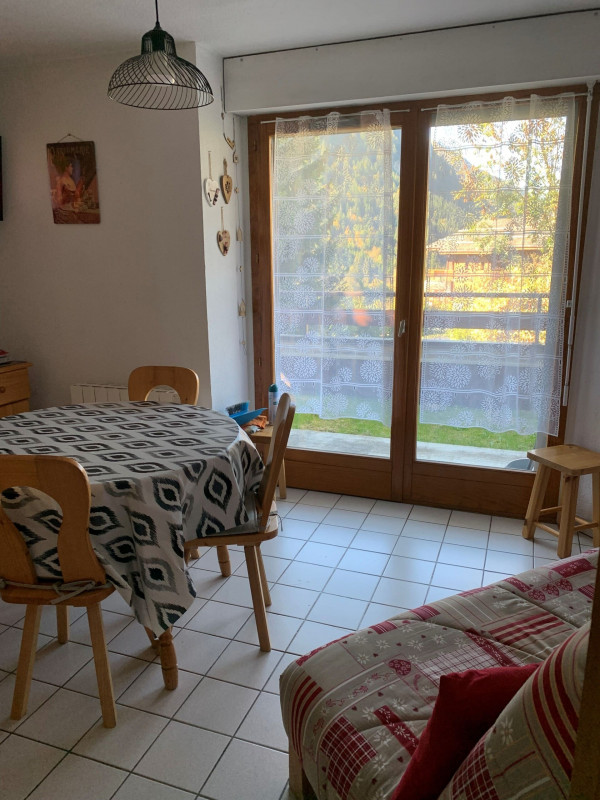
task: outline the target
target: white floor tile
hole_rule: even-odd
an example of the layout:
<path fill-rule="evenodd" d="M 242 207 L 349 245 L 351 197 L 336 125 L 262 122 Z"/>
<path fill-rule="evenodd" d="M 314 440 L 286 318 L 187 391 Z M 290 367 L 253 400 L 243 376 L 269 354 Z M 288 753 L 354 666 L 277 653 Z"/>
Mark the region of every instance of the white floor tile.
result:
<path fill-rule="evenodd" d="M 219 658 L 209 672 L 209 676 L 218 679 L 261 690 L 267 681 L 280 658 L 280 653 L 273 650 L 267 653 L 261 651 L 258 647 L 234 640 Z"/>
<path fill-rule="evenodd" d="M 318 592 L 311 590 L 293 586 L 289 586 L 278 583 L 270 591 L 272 604 L 269 608 L 270 613 L 277 613 L 285 615 L 298 617 L 304 619 L 312 607 L 318 596 Z"/>
<path fill-rule="evenodd" d="M 120 654 L 108 652 L 110 666 L 114 692 L 116 699 L 147 667 L 149 662 Z M 65 684 L 65 688 L 95 697 L 99 696 L 94 661 L 90 661 Z"/>
<path fill-rule="evenodd" d="M 352 542 L 352 547 L 357 549 L 388 554 L 392 552 L 398 540 L 398 535 L 391 535 L 387 533 L 375 531 L 371 529 L 365 529 L 364 527 L 357 532 Z M 381 517 L 380 519 L 396 521 L 394 518 L 387 517 Z"/>
<path fill-rule="evenodd" d="M 296 540 L 291 538 L 280 536 L 275 538 L 261 543 L 261 551 L 263 558 L 267 557 L 275 557 L 285 559 L 293 559 L 304 544 L 304 540 Z"/>
<path fill-rule="evenodd" d="M 23 800 L 48 774 L 65 755 L 64 751 L 14 735 L 10 735 L 0 745 L 0 800 Z"/>
<path fill-rule="evenodd" d="M 0 669 L 10 672 L 16 670 L 18 662 L 22 636 L 22 630 L 18 628 L 9 628 L 0 635 Z M 52 642 L 52 638 L 39 634 L 37 643 L 38 651 L 43 647 Z"/>
<path fill-rule="evenodd" d="M 205 677 L 175 715 L 175 719 L 196 726 L 231 736 L 235 733 L 237 729 L 259 695 L 259 691 L 220 680 Z"/>
<path fill-rule="evenodd" d="M 171 721 L 137 766 L 134 772 L 191 792 L 198 792 L 222 754 L 229 741 L 226 736 L 175 721 Z"/>
<path fill-rule="evenodd" d="M 389 557 L 387 554 L 377 553 L 351 548 L 349 548 L 339 563 L 338 568 L 358 572 L 376 575 L 381 575 L 386 567 Z"/>
<path fill-rule="evenodd" d="M 137 620 L 133 620 L 124 630 L 111 640 L 107 647 L 110 652 L 114 652 L 133 657 L 137 659 L 148 661 L 153 661 L 157 656 L 156 651 L 152 648 L 146 632 L 144 628 Z"/>
<path fill-rule="evenodd" d="M 222 581 L 219 589 L 213 594 L 212 599 L 223 603 L 228 603 L 252 609 L 252 600 L 248 578 L 233 575 Z"/>
<path fill-rule="evenodd" d="M 434 566 L 433 562 L 391 555 L 384 572 L 384 576 L 419 583 L 429 584 L 433 572 Z"/>
<path fill-rule="evenodd" d="M 402 530 L 401 536 L 405 537 L 429 540 L 439 542 L 443 540 L 446 528 L 445 524 L 439 524 L 416 520 L 409 518 Z"/>
<path fill-rule="evenodd" d="M 523 519 L 519 519 L 507 517 L 492 516 L 490 531 L 493 532 L 503 533 L 515 535 L 521 535 L 523 526 Z"/>
<path fill-rule="evenodd" d="M 403 608 L 412 608 L 421 606 L 424 602 L 428 587 L 422 584 L 384 577 L 380 581 L 372 597 L 373 602 Z"/>
<path fill-rule="evenodd" d="M 108 611 L 103 611 L 103 623 L 105 638 L 105 642 L 109 642 L 130 624 L 130 618 L 120 614 Z M 70 641 L 91 646 L 87 613 L 80 617 L 70 625 Z"/>
<path fill-rule="evenodd" d="M 342 496 L 336 503 L 335 508 L 340 509 L 353 511 L 361 513 L 368 513 L 373 508 L 375 501 L 369 498 L 356 497 L 352 496 Z"/>
<path fill-rule="evenodd" d="M 434 571 L 432 578 L 431 584 L 439 587 L 453 589 L 457 591 L 466 591 L 471 589 L 480 587 L 482 582 L 483 572 L 481 569 L 473 569 L 465 567 L 442 564 L 438 563 Z"/>
<path fill-rule="evenodd" d="M 120 613 L 127 616 L 134 617 L 134 613 L 132 609 L 118 591 L 115 591 L 101 602 L 103 610 L 107 610 L 116 613 Z M 74 608 L 70 610 L 73 612 Z"/>
<path fill-rule="evenodd" d="M 439 563 L 482 569 L 484 567 L 486 551 L 481 548 L 471 547 L 444 542 L 441 547 L 438 559 Z"/>
<path fill-rule="evenodd" d="M 482 585 L 485 586 L 505 579 L 512 576 L 508 575 L 510 574 L 488 571 L 484 571 L 483 581 Z"/>
<path fill-rule="evenodd" d="M 217 547 L 200 547 L 200 558 L 196 563 L 196 567 L 202 569 L 215 572 L 221 574 L 221 568 L 218 561 Z M 232 572 L 235 572 L 240 565 L 244 563 L 245 559 L 243 551 L 236 550 L 229 546 L 228 551 Z"/>
<path fill-rule="evenodd" d="M 299 502 L 306 493 L 306 490 L 291 487 L 287 487 L 287 495 L 286 500 L 289 502 L 295 503 Z"/>
<path fill-rule="evenodd" d="M 24 717 L 19 720 L 12 720 L 10 716 L 13 698 L 15 682 L 15 674 L 9 676 L 0 683 L 0 729 L 11 732 L 24 723 L 44 703 L 58 690 L 56 686 L 32 680 L 31 685 L 27 711 Z"/>
<path fill-rule="evenodd" d="M 223 577 L 218 573 L 200 569 L 192 566 L 189 570 L 189 575 L 193 582 L 196 592 L 198 598 L 210 599 L 223 584 Z"/>
<path fill-rule="evenodd" d="M 230 745 L 204 787 L 203 792 L 206 796 L 219 800 L 279 800 L 288 778 L 288 758 L 286 754 L 269 748 L 234 739 Z"/>
<path fill-rule="evenodd" d="M 489 531 L 491 522 L 491 516 L 484 514 L 453 510 L 450 516 L 449 524 L 454 527 L 471 528 L 479 530 Z"/>
<path fill-rule="evenodd" d="M 278 695 L 280 691 L 279 682 L 280 676 L 288 665 L 297 659 L 297 655 L 292 653 L 287 652 L 284 653 L 268 681 L 265 685 L 263 691 L 271 692 Z"/>
<path fill-rule="evenodd" d="M 147 668 L 118 699 L 120 704 L 129 706 L 155 714 L 169 717 L 173 716 L 178 709 L 198 684 L 201 679 L 201 675 L 183 670 L 180 666 L 178 673 L 178 685 L 176 690 L 167 690 L 164 685 L 162 670 L 159 664 L 150 664 Z"/>
<path fill-rule="evenodd" d="M 406 609 L 382 604 L 380 603 L 370 603 L 360 624 L 360 628 L 366 628 L 386 620 L 403 613 Z"/>
<path fill-rule="evenodd" d="M 63 685 L 93 657 L 92 648 L 71 641 L 61 645 L 55 640 L 38 650 L 33 670 L 33 677 L 41 681 L 59 685 Z"/>
<path fill-rule="evenodd" d="M 280 527 L 280 536 L 289 537 L 294 539 L 305 540 L 309 539 L 319 523 L 319 521 L 311 521 L 289 518 L 289 514 L 283 523 Z"/>
<path fill-rule="evenodd" d="M 332 545 L 345 548 L 349 546 L 356 533 L 356 529 L 332 525 L 320 524 L 311 536 L 310 541 Z"/>
<path fill-rule="evenodd" d="M 207 599 L 197 597 L 193 600 L 192 604 L 182 616 L 178 618 L 174 625 L 175 628 L 181 628 L 186 626 L 187 624 L 206 603 Z"/>
<path fill-rule="evenodd" d="M 249 608 L 210 600 L 200 610 L 188 623 L 186 627 L 192 630 L 228 638 L 233 638 L 247 620 L 252 612 Z"/>
<path fill-rule="evenodd" d="M 455 590 L 452 589 L 434 586 L 433 585 L 429 587 L 426 600 L 427 604 L 431 603 L 448 598 L 455 594 Z"/>
<path fill-rule="evenodd" d="M 204 675 L 229 644 L 229 639 L 187 629 L 182 629 L 175 636 L 173 641 L 177 655 L 177 661 L 180 668 L 196 674 Z"/>
<path fill-rule="evenodd" d="M 20 620 L 24 619 L 26 607 L 24 605 L 9 603 L 0 600 L 0 624 L 11 626 L 16 624 Z"/>
<path fill-rule="evenodd" d="M 515 575 L 519 573 L 533 568 L 533 557 L 531 556 L 487 550 L 485 566 L 486 570 L 491 571 Z"/>
<path fill-rule="evenodd" d="M 286 515 L 286 520 L 296 520 L 315 523 L 321 522 L 327 515 L 329 511 L 329 507 L 318 506 L 312 505 L 296 504 L 292 510 Z"/>
<path fill-rule="evenodd" d="M 301 624 L 301 620 L 297 618 L 280 614 L 272 613 L 267 612 L 267 621 L 271 646 L 273 649 L 283 651 L 285 650 L 297 632 Z M 258 645 L 259 643 L 257 630 L 254 615 L 252 615 L 236 636 L 235 639 L 250 644 Z"/>
<path fill-rule="evenodd" d="M 413 505 L 389 501 L 377 500 L 371 510 L 371 513 L 379 515 L 402 517 L 406 518 L 410 513 Z"/>
<path fill-rule="evenodd" d="M 526 540 L 520 535 L 518 536 L 507 533 L 503 533 L 492 531 L 489 536 L 488 545 L 488 549 L 498 551 L 507 552 L 525 555 L 533 555 L 534 544 L 532 540 Z"/>
<path fill-rule="evenodd" d="M 414 505 L 409 515 L 409 520 L 447 525 L 451 514 L 451 510 L 426 506 Z"/>
<path fill-rule="evenodd" d="M 166 718 L 133 708 L 117 705 L 117 726 L 112 729 L 106 729 L 100 721 L 87 733 L 75 747 L 73 752 L 79 755 L 94 759 L 122 769 L 132 770 L 137 763 L 168 723 Z"/>
<path fill-rule="evenodd" d="M 236 734 L 236 738 L 249 741 L 253 743 L 281 750 L 287 753 L 288 749 L 288 739 L 283 726 L 279 699 L 276 695 L 263 692 L 258 697 Z"/>
<path fill-rule="evenodd" d="M 329 594 L 369 601 L 378 583 L 378 576 L 348 571 L 340 569 L 336 569 L 325 587 L 325 591 Z"/>
<path fill-rule="evenodd" d="M 344 628 L 353 629 L 357 628 L 366 610 L 367 605 L 366 601 L 322 593 L 310 612 L 307 619 L 312 621 L 321 622 L 325 624 L 340 626 Z"/>
<path fill-rule="evenodd" d="M 304 546 L 297 555 L 295 561 L 298 562 L 306 562 L 311 564 L 315 564 L 327 567 L 336 567 L 344 554 L 346 548 L 317 542 L 310 540 Z"/>
<path fill-rule="evenodd" d="M 19 734 L 69 751 L 77 742 L 96 722 L 100 718 L 101 712 L 100 702 L 95 698 L 63 689 L 59 689 L 34 713 L 18 728 Z"/>
<path fill-rule="evenodd" d="M 340 500 L 341 495 L 332 493 L 313 491 L 307 491 L 306 493 L 298 502 L 303 505 L 311 505 L 329 508 L 330 510 Z"/>
<path fill-rule="evenodd" d="M 325 524 L 358 529 L 364 521 L 367 515 L 363 512 L 350 511 L 337 508 L 334 508 L 328 513 L 324 519 Z"/>
<path fill-rule="evenodd" d="M 558 559 L 557 551 L 558 539 L 553 537 L 550 541 L 542 541 L 538 540 L 534 542 L 534 554 L 536 557 L 553 558 L 554 560 Z M 577 552 L 575 548 L 573 548 L 573 555 Z"/>
<path fill-rule="evenodd" d="M 195 800 L 195 793 L 189 793 L 143 777 L 131 774 L 123 784 L 119 790 L 114 796 L 113 800 Z"/>
<path fill-rule="evenodd" d="M 316 622 L 310 621 L 305 621 L 298 633 L 288 647 L 289 652 L 299 655 L 303 655 L 328 643 L 352 633 L 353 631 Z"/>
<path fill-rule="evenodd" d="M 423 539 L 424 540 L 402 536 L 400 536 L 391 554 L 404 557 L 432 561 L 436 561 L 441 546 L 439 542 Z"/>
<path fill-rule="evenodd" d="M 537 556 L 534 556 L 534 567 L 542 566 L 546 566 L 556 562 L 557 558 L 545 558 Z"/>
<path fill-rule="evenodd" d="M 294 507 L 296 503 L 290 502 L 286 500 L 281 500 L 278 496 L 276 501 L 278 513 L 280 517 L 284 518 Z"/>
<path fill-rule="evenodd" d="M 447 543 L 486 549 L 489 536 L 487 531 L 448 526 L 445 533 L 443 543 Z"/>
<path fill-rule="evenodd" d="M 262 554 L 266 575 L 269 582 L 276 582 L 280 576 L 291 563 L 291 559 L 289 559 L 274 557 Z M 244 561 L 236 571 L 236 576 L 248 577 L 248 573 L 246 561 Z"/>
<path fill-rule="evenodd" d="M 279 580 L 280 584 L 318 591 L 322 590 L 328 580 L 333 572 L 332 568 L 319 565 L 302 562 L 295 560 L 291 564 L 285 571 Z"/>
<path fill-rule="evenodd" d="M 365 520 L 361 527 L 361 531 L 372 531 L 384 534 L 390 534 L 396 536 L 400 535 L 407 519 L 401 517 L 389 516 L 373 514 L 369 514 Z"/>

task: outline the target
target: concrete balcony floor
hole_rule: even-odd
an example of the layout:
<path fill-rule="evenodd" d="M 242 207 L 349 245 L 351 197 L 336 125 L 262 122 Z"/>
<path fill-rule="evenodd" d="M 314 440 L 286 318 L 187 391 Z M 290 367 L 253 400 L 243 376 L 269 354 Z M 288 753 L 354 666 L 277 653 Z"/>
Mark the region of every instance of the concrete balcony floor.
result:
<path fill-rule="evenodd" d="M 389 458 L 390 442 L 389 438 L 365 436 L 327 432 L 313 431 L 305 429 L 293 429 L 290 434 L 288 447 L 317 451 Z M 424 442 L 417 442 L 417 456 L 419 460 L 498 468 L 505 468 L 512 462 L 519 459 L 526 459 L 526 454 L 519 451 Z"/>

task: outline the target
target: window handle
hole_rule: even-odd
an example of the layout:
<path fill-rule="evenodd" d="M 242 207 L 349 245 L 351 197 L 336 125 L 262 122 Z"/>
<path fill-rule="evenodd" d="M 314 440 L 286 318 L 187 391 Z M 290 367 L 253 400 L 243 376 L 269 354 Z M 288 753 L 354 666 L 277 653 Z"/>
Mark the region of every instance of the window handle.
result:
<path fill-rule="evenodd" d="M 402 320 L 399 322 L 397 334 L 398 338 L 400 338 L 405 334 L 406 330 L 406 320 Z"/>

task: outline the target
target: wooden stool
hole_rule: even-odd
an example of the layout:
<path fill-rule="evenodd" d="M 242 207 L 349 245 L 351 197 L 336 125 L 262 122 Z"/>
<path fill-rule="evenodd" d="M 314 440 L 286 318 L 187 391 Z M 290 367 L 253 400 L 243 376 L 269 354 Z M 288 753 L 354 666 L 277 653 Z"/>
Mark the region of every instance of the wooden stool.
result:
<path fill-rule="evenodd" d="M 600 546 L 600 454 L 574 445 L 559 445 L 551 447 L 537 449 L 527 452 L 527 457 L 539 463 L 527 511 L 522 533 L 524 538 L 532 540 L 536 526 L 558 537 L 557 553 L 560 559 L 571 555 L 573 535 L 575 531 L 593 529 L 593 543 L 595 547 Z M 593 520 L 589 522 L 576 516 L 576 507 L 580 475 L 591 474 L 593 482 Z M 561 471 L 561 484 L 558 507 L 541 508 L 552 469 Z M 541 515 L 556 513 L 559 526 L 558 533 L 548 525 L 538 521 Z"/>
<path fill-rule="evenodd" d="M 273 430 L 273 425 L 269 425 L 266 427 L 248 435 L 253 443 L 263 445 L 266 447 L 270 447 Z M 287 496 L 285 469 L 285 461 L 282 460 L 278 479 L 279 495 L 280 498 L 285 500 Z"/>

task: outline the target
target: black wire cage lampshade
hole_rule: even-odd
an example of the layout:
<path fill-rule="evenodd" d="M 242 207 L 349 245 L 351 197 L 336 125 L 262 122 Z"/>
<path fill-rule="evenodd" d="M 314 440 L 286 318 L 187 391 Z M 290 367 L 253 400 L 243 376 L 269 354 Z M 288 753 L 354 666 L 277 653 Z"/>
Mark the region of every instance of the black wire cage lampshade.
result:
<path fill-rule="evenodd" d="M 155 28 L 142 36 L 141 54 L 128 59 L 117 68 L 110 79 L 108 90 L 108 96 L 117 102 L 134 107 L 158 110 L 176 110 L 194 108 L 209 105 L 215 99 L 209 82 L 196 66 L 177 55 L 174 38 L 160 27 L 158 13 L 158 0 L 155 0 L 156 14 Z"/>

